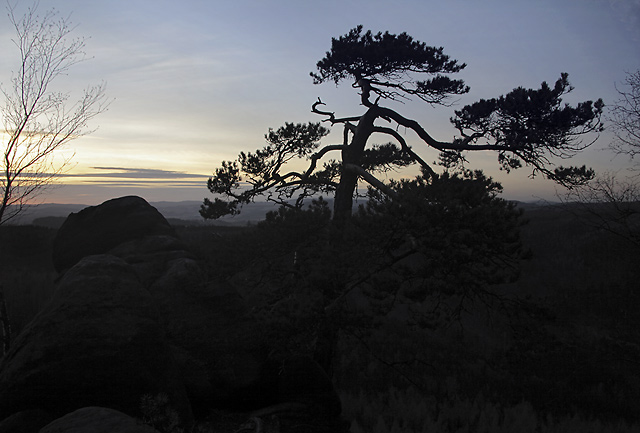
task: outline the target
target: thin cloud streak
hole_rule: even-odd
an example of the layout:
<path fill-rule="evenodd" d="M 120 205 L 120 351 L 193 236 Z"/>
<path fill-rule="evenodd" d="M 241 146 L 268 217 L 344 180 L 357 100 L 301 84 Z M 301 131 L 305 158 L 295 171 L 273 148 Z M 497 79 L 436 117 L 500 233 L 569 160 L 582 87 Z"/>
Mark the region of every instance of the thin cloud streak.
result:
<path fill-rule="evenodd" d="M 157 188 L 171 187 L 184 188 L 204 188 L 202 183 L 186 181 L 174 181 L 168 182 L 164 180 L 125 181 L 117 180 L 92 180 L 90 181 L 82 181 L 76 184 L 79 185 L 93 185 L 98 186 L 121 187 L 135 187 L 146 188 L 150 187 Z M 70 183 L 64 185 L 74 185 Z"/>
<path fill-rule="evenodd" d="M 144 179 L 156 179 L 163 180 L 172 179 L 199 178 L 206 179 L 210 176 L 199 174 L 194 174 L 177 171 L 156 169 L 136 168 L 112 167 L 91 167 L 91 169 L 100 171 L 93 173 L 68 173 L 61 176 L 67 178 L 81 177 L 102 178 L 110 178 L 114 177 L 121 178 Z"/>
<path fill-rule="evenodd" d="M 206 181 L 209 176 L 176 171 L 156 169 L 137 168 L 115 167 L 90 167 L 96 172 L 74 173 L 66 173 L 59 176 L 61 186 L 79 185 L 90 186 L 99 186 L 115 188 L 119 187 L 148 188 L 185 188 L 206 190 Z"/>

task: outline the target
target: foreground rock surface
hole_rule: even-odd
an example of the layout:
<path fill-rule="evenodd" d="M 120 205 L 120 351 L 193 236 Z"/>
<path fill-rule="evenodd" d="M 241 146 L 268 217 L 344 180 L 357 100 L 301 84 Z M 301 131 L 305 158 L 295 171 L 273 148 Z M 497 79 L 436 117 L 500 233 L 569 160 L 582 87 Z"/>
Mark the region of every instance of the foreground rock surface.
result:
<path fill-rule="evenodd" d="M 0 420 L 17 412 L 38 408 L 58 417 L 84 407 L 95 406 L 111 408 L 132 416 L 140 416 L 141 397 L 166 394 L 185 426 L 190 426 L 195 416 L 204 416 L 213 408 L 226 408 L 248 413 L 259 408 L 293 402 L 309 418 L 336 419 L 340 412 L 340 401 L 324 371 L 310 358 L 272 358 L 273 348 L 265 346 L 263 325 L 255 320 L 246 301 L 235 290 L 210 281 L 198 262 L 177 238 L 171 227 L 155 209 L 139 197 L 122 197 L 71 215 L 59 231 L 54 244 L 54 262 L 62 275 L 50 304 L 26 327 L 0 365 Z"/>
<path fill-rule="evenodd" d="M 142 395 L 164 392 L 170 395 L 186 419 L 190 419 L 190 410 L 178 368 L 173 359 L 152 298 L 141 285 L 132 269 L 122 260 L 109 255 L 87 256 L 70 270 L 60 282 L 52 301 L 22 332 L 4 359 L 0 371 L 0 418 L 25 409 L 42 409 L 58 416 L 81 407 L 90 405 L 111 407 L 131 413 L 138 409 Z"/>
<path fill-rule="evenodd" d="M 40 430 L 39 433 L 148 433 L 158 433 L 156 430 L 149 426 L 143 424 L 138 420 L 118 411 L 112 409 L 101 407 L 88 407 L 79 409 L 60 418 L 52 422 Z"/>

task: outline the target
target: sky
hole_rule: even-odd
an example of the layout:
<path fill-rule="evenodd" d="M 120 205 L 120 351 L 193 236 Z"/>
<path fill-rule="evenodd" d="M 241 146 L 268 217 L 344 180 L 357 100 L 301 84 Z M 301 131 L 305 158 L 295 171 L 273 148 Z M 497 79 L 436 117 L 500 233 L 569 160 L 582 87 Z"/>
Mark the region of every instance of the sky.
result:
<path fill-rule="evenodd" d="M 84 87 L 105 81 L 110 108 L 89 123 L 92 133 L 69 143 L 62 156 L 73 156 L 73 168 L 40 200 L 53 203 L 78 203 L 92 205 L 114 197 L 136 194 L 150 201 L 200 200 L 210 196 L 205 181 L 224 160 L 234 160 L 240 151 L 253 151 L 264 146 L 264 133 L 287 122 L 321 121 L 309 109 L 319 96 L 338 117 L 363 114 L 356 91 L 347 82 L 337 88 L 333 83 L 314 85 L 309 74 L 330 47 L 332 37 L 338 37 L 360 24 L 373 31 L 406 32 L 416 39 L 445 49 L 445 53 L 468 66 L 458 75 L 472 88 L 469 94 L 458 98 L 455 107 L 435 107 L 416 101 L 386 104 L 407 117 L 415 119 L 438 140 L 451 140 L 456 133 L 449 121 L 454 109 L 482 98 L 497 97 L 519 86 L 537 88 L 543 80 L 552 84 L 566 71 L 575 90 L 564 99 L 571 104 L 601 98 L 609 105 L 619 98 L 615 88 L 623 82 L 626 73 L 640 69 L 640 0 L 318 0 L 40 0 L 39 12 L 54 8 L 76 26 L 72 35 L 86 37 L 87 60 L 74 66 L 58 85 L 74 99 Z M 469 157 L 470 167 L 482 169 L 504 185 L 503 198 L 527 201 L 555 198 L 557 186 L 541 178 L 530 179 L 526 168 L 507 174 L 499 171 L 495 153 L 479 153 Z M 623 169 L 628 161 L 605 150 L 612 136 L 605 132 L 592 147 L 571 160 L 572 165 L 590 165 L 598 171 Z M 14 36 L 5 13 L 0 16 L 0 83 L 6 88 L 20 58 L 11 40 Z M 407 132 L 407 142 L 427 161 L 435 161 L 438 154 Z M 323 143 L 341 143 L 341 130 L 337 125 Z M 17 0 L 17 15 L 33 2 Z M 388 175 L 393 178 L 416 174 L 410 171 Z"/>

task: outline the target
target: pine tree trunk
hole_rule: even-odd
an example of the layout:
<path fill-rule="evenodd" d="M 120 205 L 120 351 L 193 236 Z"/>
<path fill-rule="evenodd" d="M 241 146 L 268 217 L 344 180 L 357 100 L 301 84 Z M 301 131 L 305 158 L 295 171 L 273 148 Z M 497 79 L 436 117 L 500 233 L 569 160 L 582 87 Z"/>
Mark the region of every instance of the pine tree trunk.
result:
<path fill-rule="evenodd" d="M 354 173 L 346 171 L 343 171 L 340 182 L 336 191 L 334 202 L 333 221 L 335 227 L 343 228 L 351 216 L 353 204 L 353 197 L 358 180 L 358 175 Z"/>
<path fill-rule="evenodd" d="M 353 204 L 353 197 L 357 186 L 359 175 L 343 168 L 339 184 L 335 195 L 333 221 L 336 228 L 341 231 L 351 216 Z M 360 166 L 362 156 L 368 140 L 373 132 L 374 125 L 373 123 L 377 116 L 376 110 L 376 106 L 369 109 L 360 119 L 356 128 L 350 144 L 342 152 L 342 157 L 343 167 L 347 164 L 352 164 Z"/>

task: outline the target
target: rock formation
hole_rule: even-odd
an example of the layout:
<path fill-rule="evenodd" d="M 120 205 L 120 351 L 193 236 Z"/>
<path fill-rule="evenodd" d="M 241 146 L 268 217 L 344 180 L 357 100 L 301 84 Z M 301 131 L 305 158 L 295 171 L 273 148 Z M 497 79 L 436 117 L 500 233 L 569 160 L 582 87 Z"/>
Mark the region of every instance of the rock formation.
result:
<path fill-rule="evenodd" d="M 174 230 L 162 215 L 142 198 L 134 196 L 129 196 L 110 200 L 98 206 L 87 207 L 79 212 L 70 214 L 58 231 L 54 244 L 53 262 L 56 270 L 60 272 L 69 268 L 85 256 L 105 253 L 117 246 L 128 241 L 155 235 L 164 235 L 175 236 Z"/>
<path fill-rule="evenodd" d="M 186 427 L 196 417 L 214 408 L 233 408 L 246 412 L 264 407 L 293 403 L 329 418 L 339 416 L 340 403 L 329 379 L 318 365 L 308 358 L 272 359 L 273 348 L 265 347 L 261 325 L 252 318 L 247 303 L 235 290 L 208 281 L 199 263 L 176 236 L 173 229 L 156 209 L 139 197 L 123 197 L 71 214 L 60 229 L 54 242 L 54 263 L 60 274 L 55 294 L 46 308 L 24 329 L 0 365 L 0 420 L 21 411 L 43 410 L 56 418 L 88 406 L 110 408 L 131 416 L 139 416 L 142 396 L 166 394 Z"/>
<path fill-rule="evenodd" d="M 12 348 L 3 360 L 0 370 L 0 418 L 25 409 L 42 409 L 54 415 L 61 415 L 83 406 L 106 406 L 136 415 L 143 395 L 164 392 L 170 395 L 186 420 L 192 418 L 183 383 L 160 322 L 157 309 L 151 296 L 141 285 L 131 267 L 119 258 L 108 255 L 86 256 L 63 276 L 50 303 L 19 335 Z"/>

